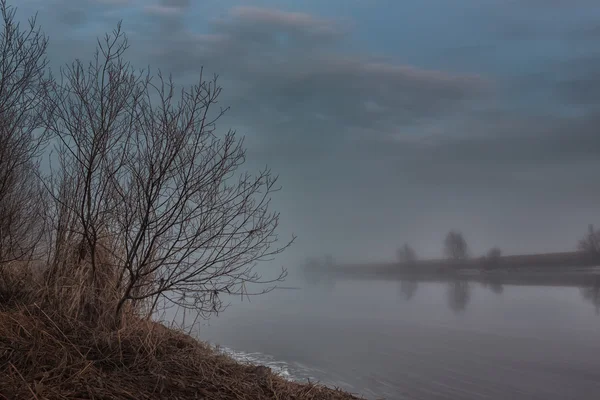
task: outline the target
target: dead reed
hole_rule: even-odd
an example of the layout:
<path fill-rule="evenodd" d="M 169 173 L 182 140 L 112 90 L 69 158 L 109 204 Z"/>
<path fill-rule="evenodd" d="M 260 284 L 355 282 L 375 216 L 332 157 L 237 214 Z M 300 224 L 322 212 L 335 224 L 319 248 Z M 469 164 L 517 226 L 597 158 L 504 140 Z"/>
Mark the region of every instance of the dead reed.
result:
<path fill-rule="evenodd" d="M 0 373 L 0 399 L 173 399 L 253 400 L 258 399 L 319 399 L 344 400 L 357 398 L 347 393 L 312 383 L 301 384 L 288 381 L 272 373 L 269 369 L 240 363 L 185 334 L 165 327 L 157 323 L 132 316 L 118 329 L 79 318 L 60 309 L 58 302 L 35 302 L 36 298 L 41 299 L 40 285 L 27 284 L 27 275 L 13 276 L 5 268 L 0 283 L 9 278 L 22 285 L 0 285 L 1 290 L 15 289 L 0 295 Z"/>

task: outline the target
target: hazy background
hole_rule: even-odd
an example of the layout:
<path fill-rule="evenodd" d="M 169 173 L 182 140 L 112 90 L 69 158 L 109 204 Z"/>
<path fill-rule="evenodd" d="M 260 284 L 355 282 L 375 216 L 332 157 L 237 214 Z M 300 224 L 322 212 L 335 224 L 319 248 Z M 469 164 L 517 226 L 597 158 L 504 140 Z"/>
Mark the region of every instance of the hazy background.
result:
<path fill-rule="evenodd" d="M 162 68 L 182 84 L 194 81 L 202 65 L 209 72 L 219 73 L 224 90 L 221 104 L 233 107 L 220 124 L 221 129 L 234 128 L 248 139 L 250 168 L 257 168 L 267 163 L 281 176 L 282 191 L 273 201 L 282 214 L 282 238 L 297 234 L 298 242 L 277 262 L 290 265 L 312 254 L 330 253 L 340 260 L 391 260 L 398 245 L 408 240 L 422 256 L 439 256 L 444 233 L 451 228 L 462 230 L 475 254 L 497 244 L 507 253 L 572 250 L 588 223 L 596 222 L 600 206 L 600 185 L 598 178 L 600 135 L 596 132 L 600 116 L 600 2 L 588 0 L 476 0 L 453 2 L 442 0 L 307 0 L 301 1 L 199 0 L 18 0 L 19 18 L 39 10 L 39 21 L 51 40 L 49 52 L 54 68 L 76 57 L 90 59 L 97 36 L 111 30 L 121 18 L 131 43 L 130 60 L 138 67 Z"/>
<path fill-rule="evenodd" d="M 402 399 L 586 399 L 600 391 L 599 288 L 502 286 L 482 285 L 462 281 L 430 282 L 328 280 L 308 284 L 295 267 L 309 256 L 328 254 L 341 261 L 392 260 L 399 245 L 408 241 L 421 257 L 439 257 L 447 230 L 462 230 L 474 256 L 500 245 L 504 253 L 572 251 L 590 223 L 600 222 L 600 134 L 600 3 L 596 0 L 235 0 L 15 0 L 21 20 L 39 10 L 39 22 L 50 37 L 49 57 L 55 72 L 63 62 L 92 58 L 96 39 L 122 20 L 131 45 L 129 58 L 138 68 L 160 68 L 182 84 L 194 83 L 203 65 L 208 75 L 219 72 L 224 89 L 221 104 L 232 108 L 218 126 L 225 131 L 231 127 L 247 138 L 249 168 L 256 169 L 268 164 L 279 174 L 283 189 L 273 200 L 281 215 L 281 240 L 297 235 L 299 240 L 275 262 L 292 268 L 286 286 L 303 286 L 298 290 L 278 290 L 248 302 L 232 297 L 233 306 L 222 315 L 200 324 L 200 337 L 239 352 L 256 352 L 253 362 L 284 364 L 298 380 L 311 377 L 377 398 Z"/>

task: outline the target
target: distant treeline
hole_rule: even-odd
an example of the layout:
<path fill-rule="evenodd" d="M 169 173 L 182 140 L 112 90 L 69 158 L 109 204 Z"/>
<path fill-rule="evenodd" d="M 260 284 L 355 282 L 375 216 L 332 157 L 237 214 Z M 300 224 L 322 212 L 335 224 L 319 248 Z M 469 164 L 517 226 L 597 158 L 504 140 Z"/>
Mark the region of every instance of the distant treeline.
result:
<path fill-rule="evenodd" d="M 330 256 L 319 259 L 314 258 L 305 263 L 305 271 L 311 280 L 333 279 L 342 276 L 357 278 L 413 279 L 426 280 L 455 279 L 455 278 L 486 281 L 491 279 L 514 284 L 553 284 L 582 285 L 599 279 L 600 275 L 591 267 L 600 266 L 600 232 L 590 225 L 587 234 L 578 242 L 578 251 L 517 255 L 503 255 L 500 249 L 496 247 L 489 250 L 485 256 L 471 257 L 467 243 L 461 232 L 453 230 L 447 234 L 443 243 L 446 258 L 434 259 L 418 259 L 416 251 L 406 243 L 397 251 L 397 261 L 384 263 L 365 263 L 339 264 Z"/>

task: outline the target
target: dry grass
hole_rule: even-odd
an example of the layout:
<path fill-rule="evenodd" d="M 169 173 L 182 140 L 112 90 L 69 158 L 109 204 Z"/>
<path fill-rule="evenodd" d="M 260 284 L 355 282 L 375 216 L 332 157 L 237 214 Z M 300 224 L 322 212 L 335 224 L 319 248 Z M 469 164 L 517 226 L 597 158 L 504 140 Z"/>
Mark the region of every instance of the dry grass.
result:
<path fill-rule="evenodd" d="M 356 399 L 350 394 L 311 383 L 301 384 L 288 381 L 272 373 L 268 368 L 242 364 L 185 334 L 139 317 L 140 313 L 135 307 L 129 307 L 118 324 L 114 324 L 114 297 L 111 291 L 115 284 L 114 263 L 103 262 L 104 257 L 99 257 L 99 272 L 93 284 L 89 281 L 89 263 L 84 259 L 72 259 L 66 253 L 61 258 L 64 262 L 55 264 L 49 268 L 29 263 L 0 264 L 0 400 L 27 399 L 45 400 L 74 399 L 210 399 L 218 400 L 293 399 L 326 399 L 337 400 Z"/>
<path fill-rule="evenodd" d="M 4 308 L 26 303 L 32 302 L 39 293 L 41 288 L 40 283 L 40 274 L 35 266 L 27 262 L 18 262 L 0 263 L 0 307 Z"/>
<path fill-rule="evenodd" d="M 219 399 L 320 399 L 343 400 L 356 398 L 346 393 L 313 384 L 300 384 L 287 381 L 275 375 L 267 368 L 241 364 L 186 335 L 153 322 L 132 318 L 119 330 L 105 328 L 65 314 L 46 305 L 21 305 L 15 296 L 19 295 L 26 299 L 33 297 L 22 287 L 8 298 L 12 301 L 0 303 L 0 399 Z"/>

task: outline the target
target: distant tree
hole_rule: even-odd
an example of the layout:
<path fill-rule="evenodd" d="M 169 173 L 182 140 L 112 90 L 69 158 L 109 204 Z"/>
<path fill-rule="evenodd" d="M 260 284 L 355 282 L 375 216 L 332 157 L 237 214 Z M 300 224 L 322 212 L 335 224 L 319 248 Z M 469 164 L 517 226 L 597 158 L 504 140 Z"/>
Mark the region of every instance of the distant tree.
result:
<path fill-rule="evenodd" d="M 487 258 L 490 259 L 498 259 L 500 258 L 502 254 L 501 249 L 497 247 L 494 247 L 488 251 Z"/>
<path fill-rule="evenodd" d="M 579 241 L 578 245 L 578 249 L 583 252 L 587 253 L 591 255 L 598 256 L 600 255 L 600 231 L 594 229 L 594 227 L 591 223 L 588 227 L 588 231 L 584 237 Z"/>
<path fill-rule="evenodd" d="M 404 244 L 401 248 L 397 250 L 397 254 L 398 260 L 401 263 L 406 265 L 411 264 L 413 264 L 417 259 L 416 253 L 414 249 L 408 244 Z"/>
<path fill-rule="evenodd" d="M 448 259 L 455 261 L 460 261 L 468 259 L 468 247 L 465 239 L 462 233 L 457 231 L 450 231 L 447 235 L 444 242 L 444 250 L 446 255 Z"/>
<path fill-rule="evenodd" d="M 497 247 L 493 247 L 493 248 L 489 250 L 485 258 L 485 262 L 486 266 L 490 267 L 497 266 L 500 262 L 500 261 L 502 254 L 501 249 Z"/>

